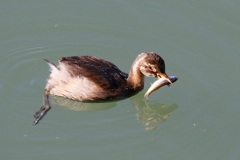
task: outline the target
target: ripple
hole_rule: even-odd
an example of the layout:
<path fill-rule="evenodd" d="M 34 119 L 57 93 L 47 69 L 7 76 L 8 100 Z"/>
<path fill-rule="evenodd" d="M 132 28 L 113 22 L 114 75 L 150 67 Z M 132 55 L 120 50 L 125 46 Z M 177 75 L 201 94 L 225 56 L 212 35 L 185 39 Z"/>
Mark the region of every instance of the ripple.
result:
<path fill-rule="evenodd" d="M 54 50 L 56 49 L 51 46 L 49 46 L 43 43 L 37 43 L 33 43 L 6 48 L 2 55 L 2 57 L 0 61 L 1 65 L 0 71 L 2 76 L 1 77 L 1 88 L 5 91 L 3 96 L 8 96 L 13 97 L 15 100 L 23 98 L 18 95 L 23 95 L 23 97 L 27 97 L 32 93 L 36 93 L 36 87 L 43 87 L 46 72 L 44 71 L 47 66 L 41 61 L 40 57 L 43 57 Z"/>

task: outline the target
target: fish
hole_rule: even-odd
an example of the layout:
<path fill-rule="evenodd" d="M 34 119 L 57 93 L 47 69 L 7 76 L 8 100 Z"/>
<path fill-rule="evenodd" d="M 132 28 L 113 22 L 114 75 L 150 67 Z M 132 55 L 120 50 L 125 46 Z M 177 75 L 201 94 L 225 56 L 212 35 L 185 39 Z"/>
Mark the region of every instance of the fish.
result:
<path fill-rule="evenodd" d="M 161 79 L 156 80 L 150 87 L 147 91 L 144 96 L 144 98 L 148 99 L 149 95 L 153 92 L 162 87 L 166 85 L 170 85 L 170 82 L 168 81 L 164 78 L 159 78 Z M 178 77 L 174 76 L 169 76 L 169 78 L 173 84 L 175 82 L 178 80 Z"/>

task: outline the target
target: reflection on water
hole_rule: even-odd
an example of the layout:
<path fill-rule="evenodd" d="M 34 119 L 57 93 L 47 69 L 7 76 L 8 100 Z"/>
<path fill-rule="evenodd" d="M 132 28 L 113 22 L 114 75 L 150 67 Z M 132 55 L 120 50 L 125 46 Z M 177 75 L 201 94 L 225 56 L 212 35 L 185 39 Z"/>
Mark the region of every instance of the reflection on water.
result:
<path fill-rule="evenodd" d="M 150 104 L 146 102 L 145 105 L 139 106 L 134 106 L 139 112 L 136 114 L 137 120 L 141 123 L 146 126 L 145 130 L 152 130 L 158 127 L 154 125 L 157 122 L 161 122 L 161 123 L 165 122 L 167 118 L 171 115 L 174 110 L 178 108 L 178 105 L 174 104 L 171 105 L 163 104 L 156 103 Z"/>
<path fill-rule="evenodd" d="M 140 95 L 139 93 L 137 96 L 130 98 L 131 102 L 134 107 L 138 112 L 138 113 L 134 115 L 138 118 L 136 119 L 145 126 L 146 126 L 145 130 L 153 130 L 157 128 L 154 124 L 158 122 L 162 122 L 161 123 L 165 122 L 167 118 L 171 115 L 174 110 L 178 108 L 178 105 L 176 104 L 166 105 L 168 104 L 162 104 L 155 102 L 151 101 L 147 101 L 144 99 L 140 100 L 140 96 L 141 98 L 143 95 L 142 91 Z"/>
<path fill-rule="evenodd" d="M 76 101 L 62 97 L 56 96 L 51 96 L 51 102 L 52 104 L 55 103 L 61 106 L 66 109 L 76 111 L 91 111 L 104 110 L 112 108 L 116 106 L 117 106 L 116 102 L 104 103 L 89 103 Z"/>
<path fill-rule="evenodd" d="M 145 126 L 145 130 L 153 130 L 157 128 L 154 124 L 158 122 L 162 122 L 161 123 L 165 122 L 167 118 L 171 115 L 174 110 L 178 108 L 178 104 L 174 104 L 170 105 L 147 101 L 145 99 L 139 98 L 143 96 L 141 94 L 130 98 L 130 100 L 133 106 L 138 112 L 138 113 L 134 115 L 138 118 L 136 119 Z M 63 97 L 55 96 L 51 96 L 51 103 L 53 104 L 57 104 L 61 106 L 66 109 L 76 111 L 94 111 L 110 109 L 116 106 L 117 106 L 117 102 L 94 103 L 90 103 L 74 101 Z"/>

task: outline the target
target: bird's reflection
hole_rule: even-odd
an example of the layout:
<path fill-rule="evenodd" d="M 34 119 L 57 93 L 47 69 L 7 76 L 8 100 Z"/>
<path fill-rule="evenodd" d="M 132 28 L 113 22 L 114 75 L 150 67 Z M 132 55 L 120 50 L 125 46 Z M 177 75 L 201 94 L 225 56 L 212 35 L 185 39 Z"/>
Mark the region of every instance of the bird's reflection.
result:
<path fill-rule="evenodd" d="M 104 110 L 112 108 L 116 106 L 117 106 L 116 102 L 112 102 L 106 103 L 108 102 L 102 103 L 93 103 L 81 102 L 68 99 L 63 97 L 55 96 L 51 96 L 51 103 L 53 104 L 55 103 L 61 106 L 66 109 L 76 111 L 91 111 Z"/>
<path fill-rule="evenodd" d="M 169 105 L 165 104 L 153 103 L 154 104 L 145 103 L 145 105 L 143 105 L 140 107 L 138 107 L 138 113 L 134 115 L 138 118 L 136 119 L 145 126 L 145 130 L 152 130 L 156 128 L 157 126 L 153 125 L 157 122 L 161 122 L 162 123 L 166 121 L 166 120 L 171 114 L 178 106 L 175 104 Z"/>
<path fill-rule="evenodd" d="M 178 108 L 178 105 L 176 104 L 170 104 L 172 105 L 165 104 L 161 104 L 157 102 L 151 101 L 146 101 L 145 99 L 139 100 L 140 96 L 141 97 L 143 96 L 140 94 L 134 97 L 130 98 L 131 101 L 134 108 L 139 112 L 134 115 L 138 118 L 136 119 L 145 126 L 145 130 L 153 130 L 157 128 L 156 124 L 155 126 L 154 124 L 158 122 L 162 122 L 161 123 L 165 122 L 167 118 L 171 115 L 174 110 Z"/>
<path fill-rule="evenodd" d="M 174 110 L 178 108 L 178 105 L 176 104 L 169 105 L 165 104 L 161 104 L 157 102 L 150 101 L 146 101 L 143 97 L 143 94 L 138 94 L 138 95 L 131 97 L 130 100 L 133 106 L 137 111 L 137 112 L 139 112 L 134 115 L 138 118 L 136 119 L 145 126 L 145 130 L 153 130 L 157 127 L 154 123 L 161 122 L 165 122 L 166 120 L 171 114 Z M 116 106 L 117 106 L 117 102 L 99 103 L 90 103 L 74 101 L 66 98 L 55 96 L 51 96 L 51 104 L 57 104 L 61 106 L 66 109 L 76 111 L 93 111 L 110 109 Z"/>

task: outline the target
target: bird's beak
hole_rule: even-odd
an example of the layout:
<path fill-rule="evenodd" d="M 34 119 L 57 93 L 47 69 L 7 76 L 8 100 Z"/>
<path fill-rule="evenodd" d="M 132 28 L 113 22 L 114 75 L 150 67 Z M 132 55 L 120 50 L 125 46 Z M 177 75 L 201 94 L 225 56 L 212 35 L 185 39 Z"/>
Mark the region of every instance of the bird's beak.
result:
<path fill-rule="evenodd" d="M 158 79 L 162 78 L 166 80 L 171 84 L 172 84 L 172 82 L 169 78 L 167 74 L 163 73 L 157 73 L 157 77 Z"/>

